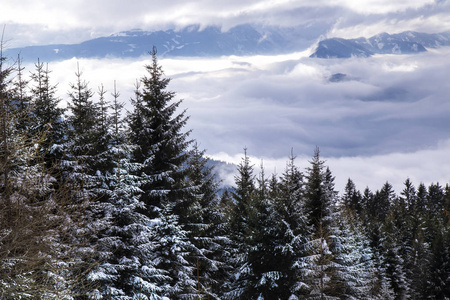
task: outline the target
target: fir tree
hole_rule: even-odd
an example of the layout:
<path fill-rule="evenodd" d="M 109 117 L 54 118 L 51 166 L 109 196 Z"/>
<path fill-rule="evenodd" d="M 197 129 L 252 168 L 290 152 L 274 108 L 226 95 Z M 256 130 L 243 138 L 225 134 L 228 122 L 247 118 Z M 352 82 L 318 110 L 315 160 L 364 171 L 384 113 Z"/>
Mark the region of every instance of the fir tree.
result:
<path fill-rule="evenodd" d="M 185 213 L 184 209 L 190 200 L 188 195 L 192 188 L 189 184 L 187 163 L 188 157 L 188 147 L 192 141 L 188 139 L 190 132 L 182 132 L 183 128 L 187 121 L 184 111 L 176 116 L 176 110 L 182 101 L 172 102 L 176 93 L 166 90 L 171 79 L 163 77 L 164 73 L 156 58 L 156 48 L 152 48 L 152 63 L 144 67 L 149 74 L 141 78 L 142 90 L 139 83 L 136 86 L 136 97 L 133 101 L 134 111 L 129 115 L 130 141 L 133 146 L 132 161 L 141 165 L 137 174 L 143 181 L 141 199 L 145 205 L 140 212 L 151 219 L 158 220 L 155 235 L 152 240 L 156 243 L 157 253 L 165 257 L 154 258 L 156 268 L 167 268 L 171 270 L 168 275 L 170 279 L 163 281 L 161 285 L 171 297 L 188 298 L 196 294 L 194 266 L 190 264 L 188 256 L 199 252 L 187 238 L 187 231 L 182 227 L 186 225 L 180 222 L 180 217 Z M 170 238 L 167 234 L 174 234 Z"/>
<path fill-rule="evenodd" d="M 188 158 L 187 148 L 192 143 L 188 138 L 189 132 L 181 132 L 187 121 L 184 111 L 176 116 L 175 112 L 182 101 L 172 102 L 175 92 L 165 91 L 171 79 L 162 77 L 164 74 L 161 67 L 158 63 L 156 55 L 156 48 L 152 50 L 152 64 L 145 66 L 148 75 L 141 78 L 142 90 L 137 90 L 136 97 L 133 101 L 134 109 L 129 118 L 131 144 L 137 145 L 133 155 L 135 161 L 144 164 L 140 175 L 146 175 L 150 180 L 143 187 L 144 193 L 143 200 L 148 206 L 149 210 L 157 210 L 163 207 L 165 202 L 182 202 L 186 186 L 185 178 L 187 170 L 184 165 Z M 181 215 L 182 211 L 182 203 L 179 210 L 176 204 L 173 213 Z"/>
<path fill-rule="evenodd" d="M 344 207 L 336 214 L 334 230 L 332 237 L 332 250 L 335 255 L 336 264 L 340 267 L 336 275 L 336 284 L 334 287 L 337 291 L 341 299 L 378 299 L 380 292 L 377 287 L 376 269 L 375 268 L 372 251 L 370 247 L 369 240 L 365 235 L 360 221 L 355 218 L 355 211 Z"/>
<path fill-rule="evenodd" d="M 331 189 L 332 179 L 327 177 L 331 174 L 329 170 L 325 170 L 324 161 L 320 159 L 320 153 L 319 148 L 315 148 L 314 155 L 310 163 L 311 166 L 307 168 L 305 190 L 305 207 L 309 225 L 313 226 L 313 230 L 318 231 L 319 227 L 326 231 L 330 221 L 331 207 L 334 203 L 336 194 L 334 190 Z"/>
<path fill-rule="evenodd" d="M 406 274 L 407 273 L 405 260 L 407 252 L 410 251 L 410 247 L 411 239 L 409 230 L 405 226 L 406 208 L 403 203 L 401 204 L 394 204 L 394 205 L 386 219 L 383 228 L 383 234 L 382 243 L 384 250 L 383 256 L 384 260 L 383 263 L 386 267 L 386 277 L 394 293 L 395 299 L 404 299 L 409 298 L 409 291 Z"/>
<path fill-rule="evenodd" d="M 228 254 L 226 251 L 230 243 L 229 234 L 227 231 L 224 208 L 220 206 L 220 200 L 218 194 L 219 183 L 213 171 L 213 167 L 208 166 L 208 159 L 204 156 L 205 151 L 200 151 L 196 142 L 191 149 L 188 162 L 189 168 L 189 178 L 192 191 L 188 196 L 191 200 L 186 208 L 186 213 L 180 217 L 188 234 L 189 239 L 196 249 L 200 251 L 197 255 L 191 255 L 190 260 L 197 263 L 197 291 L 201 294 L 210 297 L 217 298 L 221 293 L 224 285 L 229 281 L 230 274 L 230 267 L 226 260 L 228 259 Z"/>
<path fill-rule="evenodd" d="M 310 162 L 311 166 L 307 168 L 306 177 L 307 181 L 305 185 L 305 205 L 308 224 L 312 227 L 311 238 L 306 247 L 309 254 L 302 259 L 305 273 L 305 280 L 309 289 L 307 297 L 314 299 L 337 299 L 342 295 L 343 285 L 342 274 L 344 266 L 338 259 L 341 250 L 337 242 L 340 238 L 336 227 L 337 211 L 337 193 L 334 188 L 334 179 L 329 168 L 325 168 L 324 161 L 320 159 L 318 147 L 316 147 L 313 158 Z"/>
<path fill-rule="evenodd" d="M 103 122 L 108 125 L 108 131 L 110 135 L 110 162 L 113 166 L 110 172 L 106 172 L 103 177 L 103 182 L 106 187 L 104 191 L 105 195 L 102 208 L 105 216 L 110 222 L 110 226 L 100 233 L 97 244 L 100 261 L 88 275 L 89 280 L 97 287 L 91 293 L 91 298 L 135 299 L 140 297 L 144 299 L 158 299 L 167 291 L 161 283 L 169 279 L 166 271 L 156 268 L 153 259 L 154 244 L 153 239 L 155 233 L 152 226 L 153 222 L 144 212 L 146 206 L 140 199 L 142 192 L 141 187 L 143 183 L 142 179 L 135 175 L 141 169 L 141 164 L 130 162 L 130 156 L 134 148 L 127 143 L 128 133 L 127 128 L 122 116 L 123 103 L 119 101 L 119 93 L 114 86 L 112 109 L 112 115 L 105 114 L 108 120 Z"/>
<path fill-rule="evenodd" d="M 0 159 L 0 172 L 2 179 L 0 186 L 0 256 L 0 283 L 1 297 L 9 299 L 29 299 L 58 298 L 69 299 L 75 296 L 75 291 L 79 283 L 77 275 L 69 271 L 77 264 L 76 249 L 82 245 L 83 237 L 73 229 L 84 224 L 77 221 L 77 217 L 83 214 L 83 207 L 72 204 L 68 205 L 72 199 L 69 192 L 72 187 L 68 185 L 60 185 L 55 189 L 51 170 L 44 166 L 41 154 L 35 149 L 40 149 L 43 138 L 40 134 L 33 135 L 17 125 L 24 120 L 29 121 L 28 116 L 17 112 L 22 109 L 16 105 L 16 97 L 21 97 L 19 92 L 11 92 L 9 76 L 12 69 L 3 67 L 4 59 L 0 51 L 0 120 L 1 124 Z M 67 243 L 69 235 L 73 239 Z"/>
<path fill-rule="evenodd" d="M 79 65 L 77 63 L 76 79 L 75 83 L 70 84 L 71 90 L 69 93 L 70 100 L 68 106 L 70 113 L 67 117 L 68 126 L 67 141 L 64 146 L 65 157 L 63 158 L 62 165 L 65 180 L 69 180 L 80 185 L 80 189 L 78 195 L 82 200 L 95 196 L 94 190 L 98 183 L 93 166 L 95 162 L 95 149 L 94 145 L 95 141 L 94 129 L 97 122 L 96 116 L 97 108 L 92 98 L 94 94 L 89 87 L 87 82 L 83 80 L 82 73 L 79 69 Z"/>
<path fill-rule="evenodd" d="M 251 247 L 250 242 L 253 234 L 250 222 L 250 218 L 254 212 L 254 208 L 253 204 L 255 189 L 255 177 L 253 173 L 253 167 L 250 163 L 250 159 L 247 155 L 246 149 L 244 149 L 244 156 L 237 168 L 238 173 L 235 177 L 235 181 L 236 187 L 232 194 L 234 201 L 231 210 L 229 224 L 232 242 L 230 252 L 232 256 L 231 263 L 234 269 L 235 277 L 225 297 L 233 299 L 242 297 L 248 293 L 249 281 L 252 275 L 252 270 L 248 263 L 249 248 Z"/>
<path fill-rule="evenodd" d="M 16 75 L 12 82 L 11 96 L 12 100 L 11 105 L 15 112 L 16 118 L 20 118 L 21 122 L 16 123 L 17 129 L 24 133 L 24 134 L 28 134 L 31 129 L 30 126 L 31 98 L 28 92 L 28 80 L 25 79 L 23 72 L 25 69 L 22 65 L 22 59 L 19 54 L 16 63 L 15 61 L 16 66 L 15 71 L 16 71 Z"/>
<path fill-rule="evenodd" d="M 248 250 L 247 259 L 245 264 L 249 271 L 246 280 L 246 288 L 244 292 L 241 296 L 247 299 L 275 299 L 280 296 L 279 281 L 284 277 L 279 267 L 279 261 L 275 253 L 275 248 L 277 244 L 276 233 L 271 227 L 276 224 L 273 218 L 273 210 L 270 199 L 268 197 L 268 182 L 265 174 L 263 165 L 261 165 L 261 170 L 260 174 L 256 180 L 257 184 L 251 205 L 252 209 L 251 213 L 247 216 L 247 228 L 250 235 L 247 240 Z"/>
<path fill-rule="evenodd" d="M 66 131 L 65 124 L 63 117 L 63 109 L 57 106 L 61 100 L 56 95 L 56 85 L 51 85 L 50 80 L 50 75 L 51 71 L 48 68 L 48 64 L 45 65 L 38 60 L 35 66 L 35 70 L 31 75 L 31 80 L 34 84 L 31 88 L 31 100 L 32 106 L 31 123 L 32 125 L 30 129 L 32 135 L 40 134 L 43 138 L 39 151 L 43 154 L 46 166 L 50 168 L 55 168 L 62 155 L 62 146 L 64 142 L 64 135 Z"/>
<path fill-rule="evenodd" d="M 355 185 L 351 179 L 349 178 L 345 187 L 345 190 L 343 195 L 341 198 L 342 201 L 344 206 L 354 211 L 356 216 L 360 217 L 361 214 L 363 209 L 362 197 L 361 193 L 357 190 Z"/>
<path fill-rule="evenodd" d="M 76 82 L 70 85 L 68 109 L 67 121 L 68 127 L 67 134 L 67 140 L 63 145 L 64 155 L 61 160 L 60 165 L 62 172 L 62 179 L 74 186 L 72 197 L 76 205 L 83 205 L 86 209 L 84 214 L 85 226 L 76 230 L 85 234 L 89 239 L 90 247 L 82 247 L 78 249 L 79 263 L 72 271 L 83 275 L 85 283 L 77 292 L 83 297 L 90 294 L 93 288 L 87 276 L 93 264 L 105 255 L 96 249 L 101 233 L 110 226 L 110 219 L 105 213 L 107 204 L 104 200 L 105 192 L 102 186 L 105 171 L 101 167 L 104 151 L 109 145 L 105 144 L 105 139 L 100 137 L 100 120 L 98 106 L 93 99 L 94 94 L 89 87 L 89 83 L 84 80 L 78 64 L 77 63 Z"/>
<path fill-rule="evenodd" d="M 280 270 L 282 275 L 277 283 L 277 291 L 280 299 L 287 299 L 291 297 L 301 297 L 307 289 L 307 285 L 304 280 L 303 265 L 302 261 L 308 254 L 305 248 L 309 240 L 309 235 L 311 231 L 311 227 L 307 225 L 307 220 L 305 212 L 303 195 L 304 191 L 304 182 L 303 175 L 295 164 L 295 158 L 292 153 L 284 171 L 277 186 L 272 183 L 269 194 L 273 202 L 274 215 L 273 217 L 274 229 L 276 236 L 274 251 L 278 270 Z"/>

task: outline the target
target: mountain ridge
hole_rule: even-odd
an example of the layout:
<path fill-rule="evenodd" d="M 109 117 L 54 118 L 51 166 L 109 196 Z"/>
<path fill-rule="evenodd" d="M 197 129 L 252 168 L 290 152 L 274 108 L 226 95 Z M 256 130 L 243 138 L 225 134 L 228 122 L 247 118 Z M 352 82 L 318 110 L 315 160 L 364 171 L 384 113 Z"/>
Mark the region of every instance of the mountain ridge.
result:
<path fill-rule="evenodd" d="M 146 54 L 156 45 L 159 56 L 185 56 L 189 57 L 194 56 L 248 55 L 284 53 L 305 49 L 312 44 L 316 35 L 323 32 L 316 32 L 317 28 L 307 29 L 303 28 L 259 27 L 248 24 L 236 26 L 223 33 L 219 27 L 211 26 L 201 29 L 199 25 L 191 25 L 177 31 L 172 29 L 156 31 L 146 31 L 138 29 L 134 29 L 113 34 L 109 36 L 96 38 L 76 44 L 56 44 L 7 49 L 5 53 L 15 58 L 19 52 L 24 60 L 35 60 L 39 58 L 45 61 L 63 60 L 75 57 L 84 58 L 121 57 L 138 57 Z"/>
<path fill-rule="evenodd" d="M 66 60 L 74 57 L 81 58 L 96 58 L 115 57 L 122 58 L 139 57 L 145 55 L 156 45 L 158 51 L 158 55 L 162 57 L 211 57 L 235 55 L 239 56 L 248 55 L 261 55 L 282 54 L 303 51 L 318 43 L 310 58 L 336 58 L 367 57 L 377 54 L 406 54 L 424 52 L 428 48 L 434 48 L 442 46 L 450 46 L 450 32 L 432 34 L 409 31 L 395 34 L 381 33 L 369 38 L 361 37 L 354 39 L 347 39 L 336 37 L 322 40 L 317 43 L 317 38 L 325 33 L 313 26 L 297 27 L 265 27 L 243 24 L 234 27 L 224 32 L 219 27 L 211 26 L 201 29 L 199 25 L 190 25 L 178 30 L 145 31 L 140 29 L 133 29 L 112 34 L 108 36 L 95 38 L 76 44 L 57 44 L 5 49 L 4 54 L 8 57 L 16 57 L 19 52 L 24 61 L 35 61 L 39 58 L 42 61 Z"/>
<path fill-rule="evenodd" d="M 381 33 L 368 38 L 361 37 L 353 39 L 345 39 L 336 37 L 323 40 L 319 42 L 314 52 L 310 57 L 323 58 L 339 58 L 362 57 L 368 57 L 377 54 L 409 54 L 423 52 L 427 51 L 426 48 L 436 48 L 442 46 L 450 46 L 450 32 L 438 33 L 430 34 L 411 31 L 404 32 L 395 34 Z"/>

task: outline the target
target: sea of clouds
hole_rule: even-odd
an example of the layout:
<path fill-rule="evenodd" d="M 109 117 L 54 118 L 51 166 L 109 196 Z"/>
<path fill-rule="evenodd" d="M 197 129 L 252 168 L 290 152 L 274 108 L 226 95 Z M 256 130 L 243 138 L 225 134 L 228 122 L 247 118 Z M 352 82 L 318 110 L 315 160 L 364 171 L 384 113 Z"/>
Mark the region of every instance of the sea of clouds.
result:
<path fill-rule="evenodd" d="M 176 92 L 176 100 L 183 99 L 180 111 L 185 108 L 190 118 L 186 129 L 192 129 L 192 135 L 211 158 L 239 164 L 245 147 L 257 168 L 263 162 L 267 174 L 274 172 L 281 175 L 292 150 L 300 169 L 306 168 L 316 146 L 320 147 L 321 155 L 335 176 L 337 189 L 342 191 L 348 178 L 352 178 L 360 190 L 367 186 L 372 190 L 378 189 L 388 180 L 399 194 L 405 179 L 409 177 L 415 184 L 437 182 L 445 184 L 449 181 L 450 159 L 450 111 L 448 71 L 450 67 L 450 48 L 442 48 L 415 55 L 380 55 L 368 58 L 336 59 L 327 60 L 308 57 L 310 50 L 286 55 L 237 57 L 233 56 L 214 58 L 161 58 L 160 62 L 166 75 L 171 78 L 169 90 Z M 77 63 L 94 93 L 101 83 L 111 93 L 115 82 L 127 109 L 132 109 L 129 100 L 133 97 L 136 81 L 145 75 L 144 65 L 150 63 L 150 56 L 137 59 L 73 59 L 49 64 L 52 82 L 58 83 L 58 94 L 65 102 L 70 83 L 75 81 Z M 233 174 L 227 173 L 223 175 L 225 183 L 233 183 Z M 32 71 L 34 65 L 26 65 L 27 70 Z"/>

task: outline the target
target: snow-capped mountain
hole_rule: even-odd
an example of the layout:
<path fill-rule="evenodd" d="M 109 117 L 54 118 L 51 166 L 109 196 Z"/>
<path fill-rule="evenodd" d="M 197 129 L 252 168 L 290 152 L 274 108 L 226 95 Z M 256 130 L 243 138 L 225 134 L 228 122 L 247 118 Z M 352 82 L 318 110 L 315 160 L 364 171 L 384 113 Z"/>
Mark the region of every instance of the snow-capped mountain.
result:
<path fill-rule="evenodd" d="M 73 58 L 138 57 L 147 54 L 156 45 L 159 56 L 167 57 L 174 56 L 211 56 L 234 55 L 279 54 L 305 50 L 315 43 L 318 37 L 325 33 L 323 28 L 311 26 L 282 28 L 268 26 L 264 27 L 247 24 L 237 26 L 225 31 L 213 26 L 204 28 L 194 25 L 186 27 L 180 30 L 151 31 L 145 31 L 138 29 L 118 33 L 105 37 L 101 37 L 76 44 L 59 44 L 7 49 L 4 53 L 7 57 L 16 57 L 19 52 L 23 60 L 28 61 L 48 61 L 61 60 Z M 370 38 L 345 39 L 339 38 L 326 39 L 319 42 L 315 51 L 310 57 L 329 58 L 367 57 L 375 54 L 402 54 L 422 52 L 429 48 L 450 45 L 450 33 L 428 34 L 409 31 L 397 34 L 382 33 Z"/>
<path fill-rule="evenodd" d="M 407 31 L 399 34 L 392 34 L 382 33 L 369 38 L 346 39 L 338 38 L 331 38 L 320 41 L 315 51 L 310 57 L 327 58 L 348 58 L 353 56 L 360 57 L 367 57 L 376 54 L 406 54 L 422 52 L 426 51 L 426 48 L 435 48 L 441 46 L 450 46 L 450 33 L 430 34 Z"/>
<path fill-rule="evenodd" d="M 317 36 L 323 34 L 322 29 L 313 27 L 301 28 L 259 27 L 251 25 L 239 25 L 224 32 L 218 27 L 209 27 L 203 28 L 193 25 L 178 31 L 170 30 L 149 32 L 136 29 L 90 40 L 77 44 L 65 45 L 67 44 L 36 46 L 8 49 L 5 54 L 14 57 L 20 52 L 24 60 L 35 60 L 39 58 L 43 61 L 61 60 L 76 57 L 90 58 L 95 57 L 136 57 L 145 55 L 156 45 L 159 56 L 205 56 L 238 55 L 271 54 L 304 50 L 313 43 Z"/>

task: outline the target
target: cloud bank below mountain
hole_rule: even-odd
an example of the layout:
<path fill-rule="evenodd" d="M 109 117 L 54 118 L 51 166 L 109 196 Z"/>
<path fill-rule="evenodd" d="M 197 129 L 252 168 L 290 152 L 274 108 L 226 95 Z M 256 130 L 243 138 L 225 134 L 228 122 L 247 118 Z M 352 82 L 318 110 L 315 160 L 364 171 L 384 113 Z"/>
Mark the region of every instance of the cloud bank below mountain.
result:
<path fill-rule="evenodd" d="M 245 147 L 255 160 L 264 159 L 268 172 L 282 173 L 291 148 L 299 158 L 299 166 L 305 167 L 316 146 L 320 147 L 323 156 L 336 176 L 341 190 L 348 177 L 356 178 L 355 182 L 361 189 L 367 185 L 374 190 L 388 179 L 397 189 L 408 176 L 417 183 L 433 181 L 448 182 L 450 139 L 450 102 L 448 98 L 450 83 L 446 80 L 450 63 L 450 49 L 445 47 L 414 55 L 378 55 L 368 58 L 334 59 L 328 60 L 309 58 L 309 51 L 276 56 L 229 56 L 217 58 L 181 58 L 161 59 L 160 62 L 167 76 L 173 78 L 168 88 L 177 93 L 177 99 L 184 99 L 182 106 L 190 117 L 187 129 L 193 129 L 192 135 L 212 157 L 238 163 Z M 115 79 L 123 101 L 128 103 L 133 94 L 135 80 L 145 74 L 143 65 L 149 62 L 149 56 L 136 59 L 74 59 L 50 64 L 53 80 L 58 83 L 62 98 L 69 83 L 75 80 L 75 70 L 77 61 L 94 91 L 101 82 L 110 91 Z"/>

